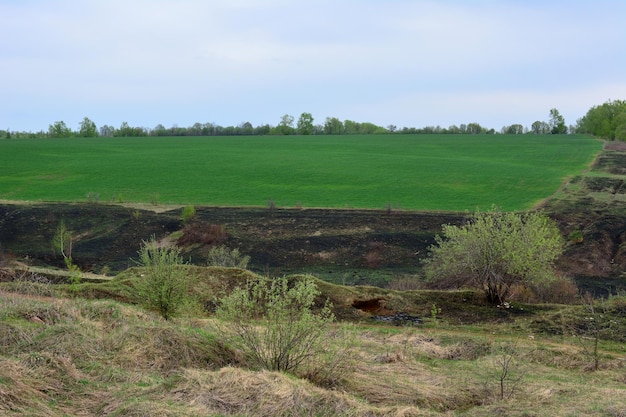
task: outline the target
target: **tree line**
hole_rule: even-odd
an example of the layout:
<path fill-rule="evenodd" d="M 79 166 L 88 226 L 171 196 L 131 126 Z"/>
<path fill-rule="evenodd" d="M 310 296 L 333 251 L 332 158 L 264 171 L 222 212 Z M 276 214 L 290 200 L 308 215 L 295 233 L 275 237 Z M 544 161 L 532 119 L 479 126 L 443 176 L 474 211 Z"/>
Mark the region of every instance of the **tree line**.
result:
<path fill-rule="evenodd" d="M 267 124 L 254 126 L 249 122 L 244 122 L 236 126 L 223 126 L 212 123 L 196 123 L 188 127 L 173 126 L 168 128 L 160 124 L 152 128 L 130 126 L 128 122 L 124 122 L 118 127 L 103 125 L 98 128 L 95 122 L 85 116 L 76 130 L 72 130 L 64 121 L 57 121 L 50 125 L 47 131 L 31 132 L 19 132 L 7 130 L 0 130 L 0 138 L 53 138 L 76 137 L 138 137 L 161 136 L 252 136 L 275 135 L 336 135 L 392 133 L 403 134 L 550 134 L 585 133 L 612 140 L 626 140 L 626 101 L 614 100 L 591 108 L 583 118 L 579 119 L 576 124 L 567 126 L 563 117 L 556 108 L 550 109 L 548 121 L 534 121 L 529 128 L 521 124 L 504 125 L 498 132 L 492 128 L 486 128 L 475 122 L 450 126 L 446 128 L 441 126 L 407 127 L 397 128 L 394 124 L 384 127 L 368 122 L 358 122 L 350 120 L 341 120 L 335 117 L 327 117 L 323 123 L 316 123 L 312 113 L 304 112 L 297 118 L 288 114 L 281 116 L 279 123 L 274 126 Z"/>

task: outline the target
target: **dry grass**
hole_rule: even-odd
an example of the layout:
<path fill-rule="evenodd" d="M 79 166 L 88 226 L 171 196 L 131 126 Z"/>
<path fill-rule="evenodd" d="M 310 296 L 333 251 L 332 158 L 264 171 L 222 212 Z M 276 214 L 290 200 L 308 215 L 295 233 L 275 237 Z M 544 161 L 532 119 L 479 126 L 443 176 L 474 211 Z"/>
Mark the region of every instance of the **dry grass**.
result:
<path fill-rule="evenodd" d="M 0 286 L 0 415 L 60 416 L 69 415 L 141 416 L 150 415 L 177 416 L 479 416 L 492 415 L 529 416 L 626 416 L 626 370 L 623 345 L 605 340 L 601 345 L 602 365 L 597 373 L 588 370 L 589 359 L 575 339 L 568 335 L 541 335 L 524 315 L 519 320 L 475 325 L 453 325 L 446 319 L 418 327 L 401 327 L 367 324 L 337 324 L 332 336 L 327 338 L 328 352 L 347 352 L 350 360 L 329 382 L 329 377 L 250 371 L 241 360 L 242 355 L 215 339 L 210 319 L 201 317 L 168 321 L 134 306 L 110 300 L 90 300 L 43 296 L 31 288 L 24 294 L 8 292 L 14 284 Z M 452 310 L 439 293 L 409 292 L 404 300 L 396 292 L 372 288 L 345 288 L 328 284 L 334 298 L 346 312 L 355 299 L 385 298 L 387 305 L 408 306 L 414 303 L 427 311 L 433 302 Z M 523 361 L 515 364 L 514 374 L 523 376 L 511 395 L 503 400 L 497 396 L 498 345 L 513 342 Z M 202 284 L 195 290 L 207 298 L 244 282 L 249 272 L 218 269 L 193 269 Z M 464 304 L 471 294 L 447 294 L 451 306 Z M 614 313 L 624 310 L 625 301 L 614 299 L 607 306 Z M 573 315 L 576 306 L 561 306 L 561 318 Z M 557 320 L 553 306 L 542 313 L 546 320 Z M 128 274 L 103 285 L 123 285 L 118 281 L 131 278 Z"/>

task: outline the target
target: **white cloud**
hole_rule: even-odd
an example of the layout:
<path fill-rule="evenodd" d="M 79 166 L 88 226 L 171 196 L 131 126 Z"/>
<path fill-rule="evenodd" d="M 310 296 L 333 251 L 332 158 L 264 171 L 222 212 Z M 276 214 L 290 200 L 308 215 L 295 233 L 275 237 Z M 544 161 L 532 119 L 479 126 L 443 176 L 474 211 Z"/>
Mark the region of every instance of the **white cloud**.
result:
<path fill-rule="evenodd" d="M 574 118 L 581 117 L 588 108 L 609 98 L 624 98 L 626 78 L 626 37 L 623 29 L 626 7 L 622 1 L 603 0 L 592 3 L 517 1 L 436 2 L 399 0 L 379 1 L 357 0 L 333 1 L 241 0 L 133 0 L 54 1 L 0 2 L 0 15 L 8 17 L 0 28 L 0 66 L 3 74 L 0 95 L 9 99 L 0 104 L 0 126 L 37 130 L 58 119 L 79 120 L 86 114 L 97 122 L 117 124 L 124 120 L 137 120 L 148 126 L 171 123 L 186 124 L 188 120 L 235 124 L 247 119 L 255 123 L 276 123 L 281 114 L 312 111 L 319 122 L 328 115 L 378 123 L 416 126 L 477 121 L 498 129 L 501 124 L 521 122 L 531 114 L 544 114 L 550 107 L 561 107 Z"/>

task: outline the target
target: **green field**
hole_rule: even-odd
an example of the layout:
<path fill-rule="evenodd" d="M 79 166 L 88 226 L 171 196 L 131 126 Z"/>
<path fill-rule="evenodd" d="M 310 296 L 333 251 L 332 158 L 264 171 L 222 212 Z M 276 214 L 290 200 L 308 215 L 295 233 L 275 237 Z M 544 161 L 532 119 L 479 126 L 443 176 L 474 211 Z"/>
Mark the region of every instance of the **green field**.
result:
<path fill-rule="evenodd" d="M 494 204 L 506 210 L 527 209 L 555 192 L 566 178 L 584 170 L 601 149 L 602 143 L 589 137 L 574 135 L 398 135 L 334 136 L 120 138 L 0 140 L 0 200 L 85 201 L 89 198 L 103 202 L 141 202 L 157 204 L 186 204 L 232 206 L 267 206 L 271 200 L 279 207 L 394 208 L 412 210 L 466 210 L 485 209 Z"/>

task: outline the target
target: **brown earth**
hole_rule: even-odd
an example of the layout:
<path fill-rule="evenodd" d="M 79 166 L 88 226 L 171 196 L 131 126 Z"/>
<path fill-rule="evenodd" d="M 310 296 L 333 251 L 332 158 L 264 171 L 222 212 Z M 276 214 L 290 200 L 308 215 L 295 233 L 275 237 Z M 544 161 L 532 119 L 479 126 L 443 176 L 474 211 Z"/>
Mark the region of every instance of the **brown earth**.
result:
<path fill-rule="evenodd" d="M 51 241 L 62 220 L 74 235 L 72 256 L 83 271 L 114 273 L 134 265 L 141 242 L 152 237 L 186 240 L 186 254 L 194 264 L 203 264 L 208 245 L 222 243 L 251 256 L 250 268 L 255 272 L 276 276 L 293 273 L 309 272 L 329 281 L 344 284 L 371 284 L 383 286 L 395 279 L 419 275 L 421 264 L 442 224 L 461 224 L 467 216 L 461 213 L 434 213 L 385 210 L 354 210 L 196 207 L 196 217 L 186 226 L 182 223 L 180 206 L 173 208 L 143 206 L 129 207 L 101 204 L 19 203 L 0 203 L 0 252 L 19 259 L 31 265 L 63 267 L 62 259 L 52 249 Z M 597 159 L 590 175 L 583 175 L 572 179 L 552 198 L 545 203 L 543 210 L 557 222 L 565 237 L 577 229 L 583 233 L 583 240 L 579 243 L 569 242 L 564 255 L 558 262 L 559 271 L 573 278 L 584 288 L 612 291 L 624 287 L 626 264 L 626 150 L 611 143 Z"/>

